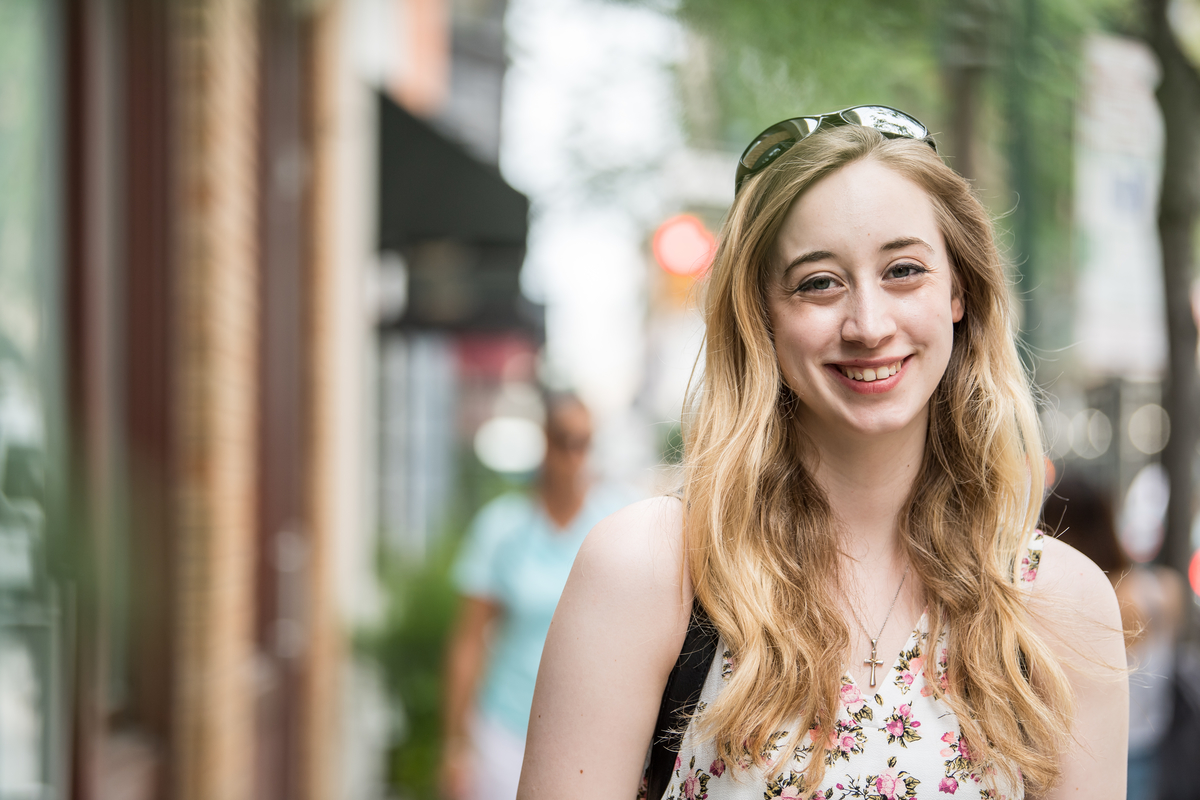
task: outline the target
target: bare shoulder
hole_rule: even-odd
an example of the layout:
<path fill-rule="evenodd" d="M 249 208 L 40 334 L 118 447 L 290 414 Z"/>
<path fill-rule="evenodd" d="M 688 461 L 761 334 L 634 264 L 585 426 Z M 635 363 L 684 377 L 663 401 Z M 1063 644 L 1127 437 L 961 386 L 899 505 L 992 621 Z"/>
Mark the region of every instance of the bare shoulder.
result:
<path fill-rule="evenodd" d="M 1121 626 L 1119 608 L 1116 595 L 1108 576 L 1087 557 L 1071 546 L 1050 536 L 1045 536 L 1042 554 L 1032 592 L 1035 606 L 1049 604 L 1060 611 L 1073 610 L 1094 621 L 1114 625 L 1119 632 Z"/>
<path fill-rule="evenodd" d="M 1042 558 L 1030 597 L 1030 606 L 1034 623 L 1047 643 L 1056 653 L 1069 675 L 1090 676 L 1086 682 L 1106 683 L 1108 679 L 1124 675 L 1125 661 L 1123 626 L 1117 596 L 1106 574 L 1089 559 L 1073 547 L 1048 536 L 1044 542 Z"/>
<path fill-rule="evenodd" d="M 578 555 L 552 621 L 539 669 L 518 796 L 523 800 L 570 796 L 582 800 L 635 795 L 645 755 L 653 734 L 664 684 L 684 642 L 692 599 L 683 552 L 681 503 L 674 498 L 658 498 L 631 505 L 600 522 L 589 534 Z"/>
<path fill-rule="evenodd" d="M 1043 800 L 1064 800 L 1082 797 L 1116 800 L 1124 799 L 1128 722 L 1128 690 L 1122 622 L 1116 595 L 1106 574 L 1080 552 L 1059 540 L 1047 537 L 1029 601 L 1034 624 L 1063 667 L 1074 696 L 1075 717 L 1061 756 L 1061 782 L 1045 795 Z"/>
<path fill-rule="evenodd" d="M 654 594 L 662 596 L 672 595 L 676 601 L 687 605 L 691 604 L 691 587 L 684 560 L 682 534 L 682 504 L 677 498 L 664 496 L 647 499 L 626 507 L 604 519 L 589 533 L 576 559 L 572 580 L 579 582 L 600 581 L 613 590 L 631 592 L 638 595 Z"/>

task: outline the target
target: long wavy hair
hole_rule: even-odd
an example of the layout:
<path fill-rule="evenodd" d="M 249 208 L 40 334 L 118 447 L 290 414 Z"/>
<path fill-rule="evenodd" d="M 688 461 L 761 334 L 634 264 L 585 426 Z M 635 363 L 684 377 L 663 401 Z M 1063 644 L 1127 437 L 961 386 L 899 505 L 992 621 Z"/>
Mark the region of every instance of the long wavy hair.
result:
<path fill-rule="evenodd" d="M 839 706 L 840 666 L 848 661 L 850 631 L 838 606 L 839 522 L 804 459 L 807 438 L 794 413 L 799 401 L 781 378 L 768 317 L 766 295 L 779 230 L 791 205 L 818 180 L 851 163 L 869 158 L 913 181 L 929 194 L 966 312 L 955 328 L 950 362 L 929 403 L 929 421 L 923 463 L 897 522 L 903 549 L 924 589 L 932 642 L 948 628 L 947 691 L 942 695 L 931 658 L 924 666 L 929 685 L 952 706 L 978 763 L 1036 791 L 1053 785 L 1059 774 L 1059 754 L 1074 710 L 1071 689 L 1054 655 L 1032 627 L 1017 569 L 1038 519 L 1044 464 L 1035 402 L 1015 342 L 1015 326 L 1009 290 L 989 217 L 967 184 L 922 141 L 886 138 L 870 128 L 846 126 L 805 139 L 742 187 L 722 229 L 705 295 L 706 338 L 702 375 L 691 389 L 685 416 L 685 544 L 694 592 L 738 664 L 722 694 L 696 717 L 701 733 L 715 739 L 719 752 L 778 770 L 788 759 L 769 760 L 773 754 L 789 752 L 810 729 L 831 731 Z M 817 746 L 807 765 L 805 785 L 815 789 L 823 777 L 828 736 L 814 736 Z M 786 745 L 771 735 L 787 728 Z"/>

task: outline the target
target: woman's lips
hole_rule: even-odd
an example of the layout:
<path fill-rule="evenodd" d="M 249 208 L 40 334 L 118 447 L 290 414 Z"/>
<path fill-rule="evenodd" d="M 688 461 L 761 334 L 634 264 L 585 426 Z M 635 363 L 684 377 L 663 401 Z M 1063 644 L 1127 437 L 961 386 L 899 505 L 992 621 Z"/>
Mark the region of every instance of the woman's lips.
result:
<path fill-rule="evenodd" d="M 864 367 L 835 364 L 826 365 L 844 386 L 859 394 L 875 394 L 885 392 L 897 385 L 901 378 L 906 358 L 872 367 Z"/>

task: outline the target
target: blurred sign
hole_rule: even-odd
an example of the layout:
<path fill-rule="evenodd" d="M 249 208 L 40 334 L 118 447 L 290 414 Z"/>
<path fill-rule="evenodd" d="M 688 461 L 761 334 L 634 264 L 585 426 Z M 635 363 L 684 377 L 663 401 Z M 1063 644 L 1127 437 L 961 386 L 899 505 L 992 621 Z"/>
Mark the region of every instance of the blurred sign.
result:
<path fill-rule="evenodd" d="M 1095 374 L 1153 379 L 1158 377 L 1165 365 L 1166 345 L 1160 247 L 1156 224 L 1163 146 L 1163 124 L 1154 93 L 1160 70 L 1149 48 L 1138 40 L 1095 34 L 1086 43 L 1083 89 L 1077 120 L 1075 211 L 1079 230 L 1080 254 L 1075 331 L 1084 365 Z"/>

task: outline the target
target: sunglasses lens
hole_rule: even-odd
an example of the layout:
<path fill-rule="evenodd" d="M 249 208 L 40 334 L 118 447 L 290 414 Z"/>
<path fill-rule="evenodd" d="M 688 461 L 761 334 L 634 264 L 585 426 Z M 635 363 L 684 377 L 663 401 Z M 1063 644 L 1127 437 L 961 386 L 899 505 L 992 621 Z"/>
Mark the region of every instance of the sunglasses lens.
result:
<path fill-rule="evenodd" d="M 845 110 L 840 115 L 849 123 L 879 130 L 886 135 L 920 139 L 927 137 L 929 132 L 919 121 L 897 110 L 882 106 L 863 106 Z"/>
<path fill-rule="evenodd" d="M 747 170 L 756 171 L 771 163 L 798 141 L 810 135 L 819 126 L 819 118 L 803 117 L 784 121 L 770 127 L 753 140 L 743 153 L 740 160 L 741 165 Z"/>

